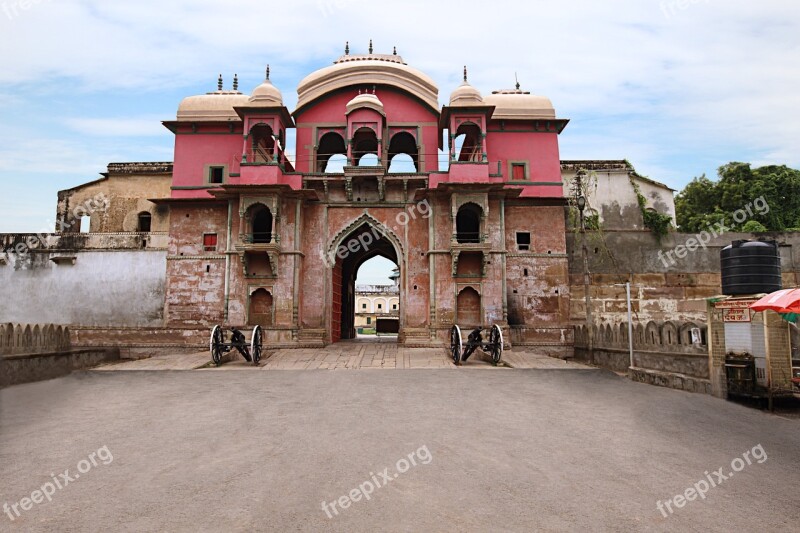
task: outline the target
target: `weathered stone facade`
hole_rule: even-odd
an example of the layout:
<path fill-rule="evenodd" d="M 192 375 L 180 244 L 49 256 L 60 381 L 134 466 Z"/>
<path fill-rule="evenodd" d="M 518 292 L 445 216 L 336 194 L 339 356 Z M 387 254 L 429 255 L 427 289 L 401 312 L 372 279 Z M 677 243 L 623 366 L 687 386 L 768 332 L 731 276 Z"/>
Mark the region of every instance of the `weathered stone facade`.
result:
<path fill-rule="evenodd" d="M 269 78 L 250 95 L 222 90 L 182 101 L 175 121 L 164 123 L 177 137 L 171 193 L 154 201 L 170 209 L 170 219 L 166 279 L 165 326 L 196 327 L 218 323 L 265 326 L 268 342 L 278 345 L 320 345 L 355 336 L 355 275 L 363 261 L 380 254 L 399 265 L 399 342 L 410 345 L 441 345 L 451 326 L 500 325 L 514 330 L 508 341 L 535 344 L 564 355 L 570 348 L 569 285 L 561 172 L 557 137 L 568 121 L 557 118 L 549 100 L 519 90 L 499 91 L 485 98 L 465 81 L 442 110 L 438 108 L 438 91 L 429 77 L 405 64 L 399 55 L 346 55 L 327 68 L 309 75 L 298 87 L 298 108 L 290 115 Z M 285 156 L 285 129 L 297 128 L 295 162 Z M 438 150 L 443 149 L 449 168 L 440 169 Z M 411 165 L 403 170 L 394 166 L 401 154 Z M 344 159 L 340 168 L 330 168 L 336 154 Z M 440 141 L 449 130 L 448 143 Z"/>

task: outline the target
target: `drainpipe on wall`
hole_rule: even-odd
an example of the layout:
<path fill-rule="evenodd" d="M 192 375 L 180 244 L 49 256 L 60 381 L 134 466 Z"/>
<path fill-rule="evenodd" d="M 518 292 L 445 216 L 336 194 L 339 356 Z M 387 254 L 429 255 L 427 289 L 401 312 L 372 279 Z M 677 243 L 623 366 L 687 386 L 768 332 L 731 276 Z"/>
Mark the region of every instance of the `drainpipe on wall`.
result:
<path fill-rule="evenodd" d="M 300 225 L 301 221 L 301 198 L 298 198 L 296 202 L 294 247 L 296 251 L 294 258 L 294 285 L 293 298 L 294 302 L 293 315 L 293 321 L 295 327 L 299 333 L 299 305 L 300 289 L 299 285 L 300 281 L 301 255 L 300 245 L 299 247 L 301 231 Z"/>
<path fill-rule="evenodd" d="M 430 215 L 428 219 L 429 225 L 429 251 L 428 255 L 429 261 L 429 299 L 430 303 L 429 318 L 429 328 L 431 339 L 435 338 L 436 332 L 436 303 L 435 280 L 435 255 L 429 252 L 436 249 L 435 244 L 435 230 L 434 232 L 436 198 L 434 198 L 430 205 Z"/>
<path fill-rule="evenodd" d="M 505 253 L 501 254 L 502 271 L 502 297 L 503 315 L 502 320 L 507 326 L 508 322 L 508 307 L 507 284 L 507 254 Z M 501 250 L 507 251 L 506 245 L 505 208 L 505 198 L 501 198 L 500 214 L 501 220 Z M 510 338 L 510 327 L 509 329 L 509 340 Z"/>
<path fill-rule="evenodd" d="M 226 245 L 225 278 L 224 295 L 225 301 L 224 318 L 227 323 L 229 317 L 229 304 L 230 282 L 230 269 L 231 265 L 230 263 L 231 247 L 232 225 L 232 215 L 233 199 L 229 199 L 228 204 L 228 217 L 227 230 Z"/>

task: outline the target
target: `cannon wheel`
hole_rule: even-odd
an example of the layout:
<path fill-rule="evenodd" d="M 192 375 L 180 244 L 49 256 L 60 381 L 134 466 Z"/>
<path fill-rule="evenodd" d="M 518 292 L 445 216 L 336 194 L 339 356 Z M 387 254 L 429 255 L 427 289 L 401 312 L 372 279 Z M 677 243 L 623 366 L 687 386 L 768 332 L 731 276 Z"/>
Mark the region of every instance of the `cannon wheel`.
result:
<path fill-rule="evenodd" d="M 209 346 L 213 362 L 217 365 L 220 365 L 224 347 L 224 331 L 217 325 L 212 329 Z"/>
<path fill-rule="evenodd" d="M 259 361 L 260 361 L 262 352 L 263 334 L 261 326 L 256 325 L 253 330 L 251 340 L 251 353 L 254 365 L 258 365 Z"/>
<path fill-rule="evenodd" d="M 489 338 L 489 345 L 492 362 L 496 366 L 500 361 L 502 356 L 503 346 L 503 338 L 501 329 L 496 324 L 492 326 Z"/>
<path fill-rule="evenodd" d="M 450 338 L 450 346 L 451 356 L 453 360 L 456 365 L 460 365 L 461 361 L 462 353 L 462 340 L 461 331 L 458 325 L 454 325 L 451 329 Z"/>

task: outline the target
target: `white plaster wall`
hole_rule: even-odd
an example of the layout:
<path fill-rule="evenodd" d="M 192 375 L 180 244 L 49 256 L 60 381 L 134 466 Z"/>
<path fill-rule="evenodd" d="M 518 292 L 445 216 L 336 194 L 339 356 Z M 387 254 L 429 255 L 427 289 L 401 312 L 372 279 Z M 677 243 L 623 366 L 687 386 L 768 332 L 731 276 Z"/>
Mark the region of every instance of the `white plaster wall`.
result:
<path fill-rule="evenodd" d="M 65 253 L 32 253 L 26 256 L 9 256 L 8 264 L 0 265 L 0 286 L 4 288 L 3 303 L 0 309 L 0 322 L 31 323 L 47 323 L 63 325 L 110 326 L 162 326 L 163 320 L 166 267 L 166 251 L 128 251 L 80 252 L 68 254 L 77 257 L 75 265 L 56 264 L 49 259 Z"/>
<path fill-rule="evenodd" d="M 638 200 L 635 192 L 630 183 L 627 171 L 615 170 L 608 171 L 599 170 L 594 173 L 596 177 L 593 188 L 588 191 L 588 206 L 599 214 L 602 222 L 604 207 L 618 204 L 621 216 L 624 216 L 626 206 L 638 212 Z M 655 208 L 659 212 L 669 214 L 675 220 L 675 211 L 674 194 L 668 189 L 641 179 L 636 179 L 642 193 L 647 200 L 647 207 Z M 577 172 L 566 170 L 562 170 L 562 177 L 565 197 L 573 194 L 571 187 Z"/>

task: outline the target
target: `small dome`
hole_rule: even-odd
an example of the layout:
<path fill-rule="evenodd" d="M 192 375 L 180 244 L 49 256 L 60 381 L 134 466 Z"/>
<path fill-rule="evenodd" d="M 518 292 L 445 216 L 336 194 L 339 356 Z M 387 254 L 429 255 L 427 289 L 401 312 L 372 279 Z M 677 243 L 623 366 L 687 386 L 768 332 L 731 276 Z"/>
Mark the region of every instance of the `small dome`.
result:
<path fill-rule="evenodd" d="M 347 103 L 346 108 L 346 116 L 357 109 L 366 107 L 372 109 L 385 116 L 384 106 L 380 99 L 375 94 L 363 93 L 365 94 L 360 94 Z"/>
<path fill-rule="evenodd" d="M 212 93 L 184 98 L 179 105 L 177 116 L 177 121 L 231 121 L 240 119 L 233 107 L 244 105 L 249 101 L 247 96 L 238 91 L 217 91 Z"/>
<path fill-rule="evenodd" d="M 508 90 L 494 91 L 484 99 L 486 105 L 496 106 L 491 118 L 497 120 L 511 120 L 552 119 L 556 118 L 554 107 L 548 98 L 531 94 L 527 91 L 515 90 Z"/>
<path fill-rule="evenodd" d="M 451 93 L 449 105 L 452 107 L 455 106 L 483 106 L 485 103 L 479 91 L 465 80 L 464 82 Z"/>
<path fill-rule="evenodd" d="M 249 101 L 252 104 L 268 106 L 283 106 L 283 101 L 281 92 L 272 84 L 268 75 L 264 82 L 254 89 Z"/>

